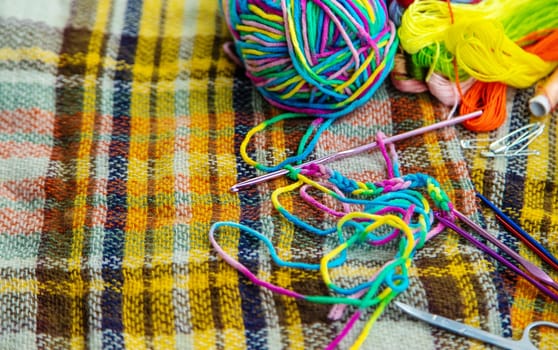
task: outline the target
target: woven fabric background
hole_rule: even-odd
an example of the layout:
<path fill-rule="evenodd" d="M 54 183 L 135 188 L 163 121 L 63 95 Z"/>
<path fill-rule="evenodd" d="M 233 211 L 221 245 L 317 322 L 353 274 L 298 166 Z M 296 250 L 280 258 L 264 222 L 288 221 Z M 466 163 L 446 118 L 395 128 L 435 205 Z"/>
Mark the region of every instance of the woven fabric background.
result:
<path fill-rule="evenodd" d="M 504 126 L 490 134 L 476 135 L 460 129 L 459 139 L 476 139 L 482 143 L 488 138 L 497 138 L 502 137 L 519 128 L 533 122 L 543 122 L 545 126 L 544 132 L 529 146 L 528 151 L 539 151 L 540 155 L 526 157 L 498 158 L 481 157 L 478 150 L 465 150 L 465 155 L 470 171 L 470 175 L 476 189 L 488 197 L 526 231 L 539 241 L 555 256 L 558 251 L 558 232 L 557 228 L 558 212 L 558 181 L 556 168 L 557 160 L 557 143 L 556 130 L 558 114 L 556 110 L 550 115 L 542 118 L 531 116 L 528 107 L 528 101 L 534 94 L 536 86 L 526 90 L 508 91 L 508 117 Z M 558 305 L 550 299 L 539 293 L 528 282 L 500 266 L 495 266 L 502 279 L 502 286 L 509 309 L 509 314 L 505 322 L 508 329 L 505 333 L 518 339 L 526 325 L 536 320 L 546 319 L 556 322 L 558 318 Z M 496 236 L 531 261 L 542 267 L 554 280 L 558 279 L 558 274 L 516 238 L 503 230 L 491 211 L 481 206 L 487 228 Z M 553 330 L 541 328 L 540 333 L 532 338 L 540 340 L 540 348 L 558 349 L 558 334 Z"/>
<path fill-rule="evenodd" d="M 239 157 L 238 148 L 247 130 L 278 112 L 261 99 L 241 70 L 226 57 L 221 46 L 230 39 L 216 1 L 180 0 L 157 1 L 59 0 L 43 5 L 31 0 L 0 1 L 0 349 L 166 349 L 322 349 L 338 334 L 348 317 L 336 322 L 326 318 L 330 308 L 282 297 L 254 285 L 218 257 L 207 239 L 211 223 L 227 220 L 243 223 L 270 236 L 285 257 L 315 261 L 334 243 L 327 238 L 316 237 L 282 220 L 269 201 L 272 190 L 290 181 L 284 177 L 235 194 L 228 190 L 236 182 L 258 174 Z M 500 230 L 488 212 L 477 212 L 473 189 L 486 193 L 558 255 L 557 237 L 556 114 L 543 137 L 531 146 L 542 151 L 541 156 L 510 160 L 488 160 L 460 148 L 459 138 L 474 137 L 457 126 L 396 144 L 403 173 L 424 172 L 436 177 L 461 211 L 485 222 L 496 235 Z M 408 303 L 498 334 L 518 337 L 526 323 L 539 318 L 558 321 L 558 306 L 532 287 L 501 268 L 468 243 L 447 230 L 425 246 L 414 259 L 410 287 L 400 298 Z M 443 119 L 448 111 L 427 94 L 411 96 L 399 93 L 386 82 L 367 105 L 334 123 L 318 142 L 316 157 L 374 140 L 377 130 L 392 135 Z M 389 307 L 373 328 L 364 346 L 368 349 L 483 349 L 485 345 L 424 325 Z M 307 293 L 329 293 L 317 274 L 276 267 L 265 248 L 235 230 L 219 233 L 219 242 L 254 272 L 279 285 Z M 297 142 L 308 124 L 303 121 L 282 123 L 256 136 L 248 151 L 260 162 L 271 164 L 296 151 Z M 360 180 L 383 179 L 386 171 L 380 154 L 372 152 L 331 164 L 347 176 Z M 364 251 L 349 263 L 346 278 L 363 278 L 395 253 L 388 248 Z M 528 91 L 510 95 L 511 115 L 503 133 L 528 122 Z M 283 204 L 317 223 L 327 221 L 316 213 L 303 210 L 296 195 L 285 195 Z M 556 334 L 543 329 L 534 336 L 543 348 L 556 348 Z M 366 322 L 363 317 L 341 347 L 347 348 Z M 522 254 L 531 255 L 506 236 Z"/>

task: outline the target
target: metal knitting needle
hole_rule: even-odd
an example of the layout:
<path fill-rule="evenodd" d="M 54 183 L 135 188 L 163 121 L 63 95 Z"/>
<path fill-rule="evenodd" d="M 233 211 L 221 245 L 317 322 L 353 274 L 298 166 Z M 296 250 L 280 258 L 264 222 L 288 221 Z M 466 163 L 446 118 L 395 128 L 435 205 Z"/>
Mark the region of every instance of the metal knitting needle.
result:
<path fill-rule="evenodd" d="M 384 142 L 389 143 L 396 142 L 405 139 L 423 134 L 430 131 L 461 123 L 467 120 L 480 116 L 484 111 L 480 110 L 453 118 L 441 121 L 437 123 L 385 138 Z M 321 158 L 293 166 L 293 168 L 297 169 L 309 164 L 323 164 L 371 150 L 379 146 L 374 140 L 373 142 L 326 156 Z M 290 171 L 286 169 L 282 169 L 253 178 L 236 184 L 231 187 L 231 191 L 236 192 L 244 188 L 255 184 L 273 179 L 286 174 Z"/>

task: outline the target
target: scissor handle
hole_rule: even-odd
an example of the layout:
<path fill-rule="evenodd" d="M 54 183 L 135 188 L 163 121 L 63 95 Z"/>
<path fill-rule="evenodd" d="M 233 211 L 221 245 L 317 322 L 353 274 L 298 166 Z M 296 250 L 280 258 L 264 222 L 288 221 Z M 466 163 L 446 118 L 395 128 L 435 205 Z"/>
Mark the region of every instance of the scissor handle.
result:
<path fill-rule="evenodd" d="M 530 332 L 533 328 L 541 326 L 546 326 L 558 329 L 558 323 L 556 323 L 548 321 L 536 321 L 527 325 L 527 326 L 524 330 L 521 340 L 518 342 L 525 346 L 525 349 L 532 349 L 536 350 L 537 348 L 533 343 L 531 340 L 530 336 Z M 526 347 L 529 346 L 531 347 Z"/>

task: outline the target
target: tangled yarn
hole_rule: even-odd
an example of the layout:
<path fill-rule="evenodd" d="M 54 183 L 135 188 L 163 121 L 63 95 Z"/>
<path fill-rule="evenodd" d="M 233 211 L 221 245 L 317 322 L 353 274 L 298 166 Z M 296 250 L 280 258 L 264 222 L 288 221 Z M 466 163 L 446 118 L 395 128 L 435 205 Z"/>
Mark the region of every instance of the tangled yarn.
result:
<path fill-rule="evenodd" d="M 389 19 L 385 1 L 379 0 L 220 0 L 220 5 L 235 44 L 236 54 L 245 68 L 248 76 L 265 99 L 275 106 L 288 111 L 331 118 L 342 116 L 368 101 L 392 69 L 394 56 L 398 43 L 395 26 Z"/>
<path fill-rule="evenodd" d="M 332 340 L 327 349 L 334 349 L 349 333 L 359 319 L 370 311 L 369 317 L 352 347 L 360 348 L 374 324 L 391 301 L 409 287 L 409 269 L 416 251 L 445 227 L 434 222 L 433 209 L 449 214 L 453 207 L 448 197 L 434 178 L 424 174 L 400 175 L 399 163 L 393 144 L 389 144 L 389 152 L 383 141 L 383 134 L 378 134 L 378 143 L 386 163 L 387 179 L 375 182 L 362 182 L 351 179 L 325 166 L 311 163 L 297 170 L 292 169 L 290 175 L 297 181 L 272 192 L 272 201 L 275 208 L 286 220 L 312 234 L 336 236 L 336 246 L 324 253 L 319 262 L 292 261 L 283 257 L 268 236 L 245 225 L 233 222 L 217 222 L 211 227 L 209 238 L 213 247 L 224 260 L 257 285 L 279 294 L 313 303 L 334 305 L 329 316 L 332 319 L 341 319 L 346 307 L 352 307 L 354 312 L 338 335 Z M 260 273 L 251 270 L 226 251 L 219 243 L 218 231 L 232 229 L 256 239 L 267 248 L 274 263 L 280 267 L 313 271 L 319 274 L 330 293 L 326 295 L 308 295 L 280 286 L 260 277 Z M 344 265 L 350 262 L 351 253 L 359 246 L 366 245 L 377 247 L 386 245 L 398 241 L 396 253 L 391 260 L 387 261 L 365 280 L 349 284 L 338 279 Z M 325 225 L 316 226 L 297 216 L 281 204 L 281 196 L 297 191 L 302 200 L 334 219 L 336 223 L 329 227 Z M 323 203 L 326 196 L 339 204 L 334 208 Z"/>

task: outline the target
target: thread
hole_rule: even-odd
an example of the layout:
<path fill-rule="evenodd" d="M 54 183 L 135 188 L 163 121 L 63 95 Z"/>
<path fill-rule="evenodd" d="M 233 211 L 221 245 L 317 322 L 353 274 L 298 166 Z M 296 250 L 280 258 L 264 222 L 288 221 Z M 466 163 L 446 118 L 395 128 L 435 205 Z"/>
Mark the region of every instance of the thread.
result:
<path fill-rule="evenodd" d="M 411 77 L 407 71 L 406 61 L 403 53 L 397 53 L 395 57 L 394 63 L 394 67 L 390 75 L 390 79 L 393 85 L 399 90 L 403 92 L 412 93 L 419 93 L 423 92 L 428 91 L 428 86 L 422 81 L 418 79 Z"/>
<path fill-rule="evenodd" d="M 402 18 L 402 23 L 398 31 L 402 48 L 409 54 L 415 54 L 424 48 L 445 42 L 446 37 L 446 33 L 452 24 L 450 17 L 449 8 L 446 3 L 438 0 L 423 0 L 419 1 L 414 1 L 405 11 Z M 496 17 L 500 10 L 499 6 L 503 6 L 506 1 L 498 0 L 486 0 L 478 4 L 472 5 L 455 4 L 451 6 L 454 19 L 457 22 L 468 18 L 487 19 Z"/>
<path fill-rule="evenodd" d="M 554 29 L 552 30 L 544 30 L 531 33 L 522 38 L 518 40 L 518 44 L 524 47 L 526 51 L 530 52 L 537 55 L 542 59 L 546 61 L 558 61 L 558 50 L 555 48 L 558 48 L 558 29 Z"/>
<path fill-rule="evenodd" d="M 393 60 L 398 43 L 395 26 L 389 19 L 386 3 L 380 0 L 350 0 L 346 1 L 330 0 L 220 0 L 221 8 L 234 41 L 237 55 L 246 69 L 246 74 L 267 101 L 284 110 L 329 118 L 335 118 L 346 114 L 368 101 L 387 76 L 393 65 Z"/>
<path fill-rule="evenodd" d="M 445 76 L 452 78 L 451 60 L 455 57 L 460 71 L 460 81 L 472 76 L 480 81 L 499 81 L 518 88 L 526 88 L 549 73 L 556 67 L 556 62 L 547 62 L 537 55 L 524 50 L 514 41 L 536 31 L 558 27 L 558 16 L 552 15 L 558 4 L 556 0 L 548 1 L 544 0 L 518 1 L 486 0 L 478 4 L 452 4 L 454 23 L 449 22 L 450 13 L 445 3 L 435 0 L 422 0 L 414 2 L 404 13 L 399 33 L 402 49 L 413 55 L 420 55 L 412 61 L 424 65 L 434 66 L 434 70 Z M 538 18 L 529 24 L 527 18 Z"/>
<path fill-rule="evenodd" d="M 451 27 L 448 33 L 448 50 L 455 53 L 456 61 L 459 67 L 478 80 L 486 82 L 500 82 L 516 88 L 527 88 L 550 73 L 556 67 L 558 63 L 545 61 L 535 54 L 526 51 L 505 35 L 502 25 L 495 21 L 480 21 L 472 20 Z"/>
<path fill-rule="evenodd" d="M 473 120 L 467 120 L 462 124 L 468 129 L 473 131 L 482 132 L 491 131 L 496 129 L 504 123 L 506 116 L 506 94 L 507 86 L 499 82 L 488 82 L 477 81 L 473 85 L 463 97 L 460 109 L 460 113 L 466 113 L 466 111 L 473 111 L 479 108 L 483 108 L 483 115 Z"/>
<path fill-rule="evenodd" d="M 378 145 L 386 163 L 388 179 L 365 183 L 348 178 L 324 165 L 309 164 L 296 171 L 291 168 L 291 175 L 297 182 L 273 191 L 272 200 L 275 209 L 287 220 L 310 233 L 336 236 L 337 244 L 323 255 L 318 263 L 284 260 L 267 236 L 247 226 L 233 222 L 218 222 L 212 225 L 209 234 L 209 239 L 216 252 L 227 262 L 255 284 L 278 294 L 312 303 L 333 305 L 330 315 L 333 319 L 340 319 L 347 306 L 354 306 L 356 309 L 343 328 L 325 349 L 334 349 L 348 335 L 358 319 L 371 310 L 370 316 L 350 349 L 355 349 L 361 346 L 375 323 L 392 300 L 409 287 L 409 269 L 416 251 L 424 246 L 426 242 L 441 232 L 444 226 L 434 223 L 433 208 L 448 214 L 454 209 L 447 195 L 434 178 L 424 174 L 400 174 L 398 157 L 393 144 L 384 144 L 384 134 L 379 133 L 377 137 Z M 226 252 L 219 244 L 216 234 L 220 228 L 233 228 L 260 241 L 267 249 L 274 264 L 280 267 L 313 271 L 321 276 L 323 283 L 331 292 L 326 295 L 308 295 L 276 285 L 260 277 Z M 367 280 L 353 285 L 338 284 L 330 271 L 347 263 L 349 251 L 363 244 L 368 244 L 376 247 L 391 243 L 399 239 L 398 252 L 372 274 Z M 338 220 L 330 227 L 316 227 L 281 206 L 280 196 L 289 193 L 294 194 L 300 190 L 302 200 Z M 316 198 L 328 197 L 341 204 L 342 211 L 334 210 L 318 202 Z M 321 192 L 321 196 L 313 197 L 308 195 L 308 189 Z"/>
<path fill-rule="evenodd" d="M 415 0 L 397 0 L 392 2 L 397 2 L 402 8 L 406 8 L 410 6 L 414 1 Z M 452 3 L 458 3 L 473 4 L 478 3 L 483 0 L 451 0 Z M 443 1 L 445 0 L 441 0 Z"/>
<path fill-rule="evenodd" d="M 506 86 L 502 84 L 494 83 L 490 84 L 479 84 L 473 92 L 463 98 L 464 104 L 460 110 L 460 112 L 475 110 L 476 106 L 483 106 L 484 112 L 482 116 L 476 120 L 467 122 L 463 124 L 467 129 L 474 131 L 489 131 L 494 130 L 500 126 L 505 122 L 506 115 Z M 558 50 L 554 49 L 558 46 L 558 30 L 554 29 L 552 30 L 543 30 L 534 32 L 527 35 L 517 41 L 518 45 L 524 46 L 525 51 L 531 53 L 535 54 L 546 61 L 551 61 L 558 62 Z M 529 101 L 529 107 L 532 113 L 536 116 L 540 116 L 548 114 L 557 102 L 551 102 L 548 96 L 552 95 L 555 96 L 553 101 L 558 101 L 558 88 L 551 84 L 550 88 L 540 90 L 537 95 Z M 493 100 L 493 104 L 488 102 Z M 552 81 L 551 77 L 548 81 Z"/>
<path fill-rule="evenodd" d="M 419 79 L 413 78 L 407 71 L 408 63 L 407 65 L 404 53 L 396 53 L 394 68 L 390 74 L 390 79 L 393 85 L 400 91 L 408 93 L 420 93 L 428 91 L 446 106 L 457 106 L 461 101 L 461 96 L 469 90 L 476 80 L 473 78 L 469 78 L 463 82 L 458 82 L 452 81 L 438 73 L 434 73 L 430 74 L 429 79 L 425 82 Z M 415 75 L 423 75 L 421 74 L 415 72 Z"/>

